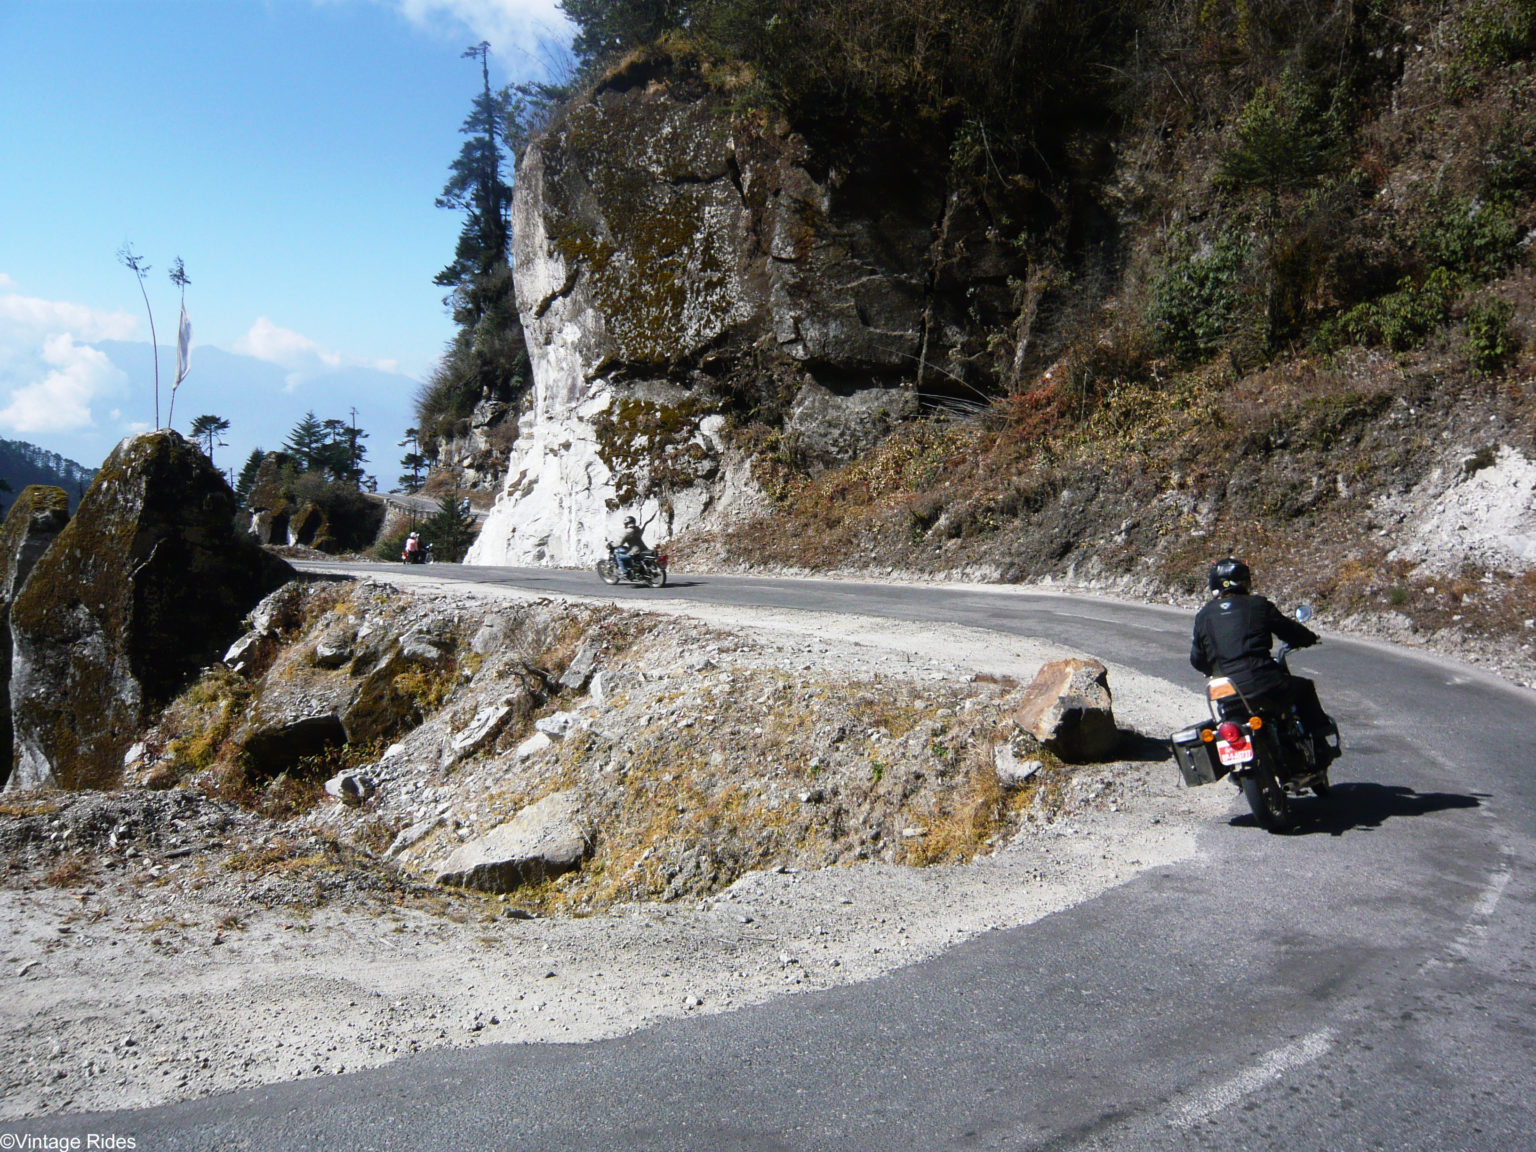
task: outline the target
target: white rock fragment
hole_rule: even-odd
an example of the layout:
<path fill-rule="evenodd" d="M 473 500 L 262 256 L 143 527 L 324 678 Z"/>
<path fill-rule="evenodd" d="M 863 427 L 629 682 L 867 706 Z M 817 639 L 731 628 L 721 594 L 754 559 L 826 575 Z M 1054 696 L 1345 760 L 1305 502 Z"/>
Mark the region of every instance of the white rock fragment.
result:
<path fill-rule="evenodd" d="M 554 742 L 552 738 L 543 731 L 537 731 L 514 749 L 514 757 L 519 760 L 524 760 L 552 746 Z"/>
<path fill-rule="evenodd" d="M 384 854 L 386 860 L 395 858 L 422 840 L 444 822 L 442 815 L 437 815 L 420 821 L 401 831 L 394 839 Z"/>
<path fill-rule="evenodd" d="M 452 738 L 450 745 L 453 755 L 458 758 L 466 758 L 479 752 L 499 734 L 512 712 L 512 706 L 503 702 L 481 710 L 462 731 Z"/>
<path fill-rule="evenodd" d="M 574 732 L 584 730 L 588 727 L 587 721 L 578 715 L 568 712 L 561 711 L 535 721 L 535 729 L 553 739 L 562 739 Z"/>
<path fill-rule="evenodd" d="M 261 633 L 253 631 L 246 634 L 232 644 L 226 652 L 222 662 L 238 674 L 244 674 L 252 666 L 258 646 L 263 638 Z"/>
<path fill-rule="evenodd" d="M 1005 787 L 1015 787 L 1023 784 L 1043 768 L 1043 762 L 1034 759 L 1020 760 L 1009 744 L 1001 744 L 994 750 L 994 765 L 999 782 Z"/>

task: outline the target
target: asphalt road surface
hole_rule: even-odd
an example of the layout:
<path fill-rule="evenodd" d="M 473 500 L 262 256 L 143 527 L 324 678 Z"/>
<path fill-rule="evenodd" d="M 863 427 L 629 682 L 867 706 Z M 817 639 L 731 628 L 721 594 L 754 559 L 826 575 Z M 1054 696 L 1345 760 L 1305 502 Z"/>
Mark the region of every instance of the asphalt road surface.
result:
<path fill-rule="evenodd" d="M 286 1084 L 140 1112 L 56 1118 L 0 1127 L 3 1136 L 132 1137 L 138 1149 L 537 1150 L 541 1152 L 728 1152 L 981 1149 L 1536 1149 L 1536 999 L 1533 899 L 1536 858 L 1536 696 L 1465 668 L 1379 645 L 1334 638 L 1293 658 L 1293 670 L 1315 677 L 1347 743 L 1330 798 L 1301 800 L 1298 833 L 1271 837 L 1242 815 L 1212 823 L 1188 863 L 1151 871 L 1086 903 L 1017 929 L 987 934 L 935 959 L 868 982 L 708 1017 L 676 1020 L 615 1040 L 583 1045 L 496 1046 L 428 1054 L 363 1073 Z M 1050 593 L 684 575 L 667 590 L 604 589 L 590 573 L 437 566 L 424 574 L 642 602 L 664 598 L 862 613 L 900 620 L 942 620 L 1055 640 L 1196 687 L 1187 659 L 1190 613 Z"/>

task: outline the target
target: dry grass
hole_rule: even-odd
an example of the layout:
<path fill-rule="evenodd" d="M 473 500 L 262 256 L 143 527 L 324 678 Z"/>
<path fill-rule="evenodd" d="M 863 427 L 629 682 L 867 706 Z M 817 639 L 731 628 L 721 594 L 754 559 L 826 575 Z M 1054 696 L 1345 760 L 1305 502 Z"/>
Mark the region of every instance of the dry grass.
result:
<path fill-rule="evenodd" d="M 8 799 L 0 800 L 0 817 L 26 817 L 52 815 L 61 810 L 62 805 L 59 799 L 51 797 Z"/>
<path fill-rule="evenodd" d="M 62 860 L 44 876 L 44 883 L 52 887 L 67 888 L 79 887 L 86 883 L 89 877 L 89 871 L 83 858 L 78 855 L 70 855 Z"/>
<path fill-rule="evenodd" d="M 302 872 L 335 867 L 337 863 L 328 852 L 320 851 L 302 851 L 297 843 L 286 838 L 279 838 L 266 845 L 237 851 L 229 855 L 221 865 L 226 871 L 239 872 L 254 876 L 291 875 Z"/>

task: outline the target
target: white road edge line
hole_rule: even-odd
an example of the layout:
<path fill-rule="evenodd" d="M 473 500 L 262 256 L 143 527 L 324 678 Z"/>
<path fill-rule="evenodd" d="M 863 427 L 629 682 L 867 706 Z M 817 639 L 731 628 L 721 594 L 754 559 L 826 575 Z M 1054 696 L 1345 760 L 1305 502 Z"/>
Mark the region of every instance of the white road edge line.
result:
<path fill-rule="evenodd" d="M 1175 1103 L 1166 1113 L 1167 1121 L 1172 1126 L 1186 1129 L 1206 1118 L 1229 1107 L 1244 1097 L 1319 1058 L 1332 1048 L 1335 1036 L 1333 1029 L 1322 1029 L 1265 1055 L 1253 1066 L 1245 1069 L 1220 1084 Z"/>

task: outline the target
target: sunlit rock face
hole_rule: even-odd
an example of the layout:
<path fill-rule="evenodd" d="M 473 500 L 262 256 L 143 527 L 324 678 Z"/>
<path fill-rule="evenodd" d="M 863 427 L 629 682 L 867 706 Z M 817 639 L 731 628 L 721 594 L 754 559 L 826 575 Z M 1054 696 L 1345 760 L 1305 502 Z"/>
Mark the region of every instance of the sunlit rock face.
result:
<path fill-rule="evenodd" d="M 10 618 L 14 649 L 10 689 L 16 750 L 10 787 L 103 788 L 115 784 L 121 774 L 124 754 L 152 711 L 164 705 L 222 653 L 243 630 L 242 619 L 266 594 L 294 575 L 291 568 L 234 526 L 237 499 L 220 473 L 195 446 L 172 431 L 164 430 L 124 440 L 106 460 L 70 521 L 36 563 L 12 606 Z"/>
<path fill-rule="evenodd" d="M 523 156 L 513 204 L 515 283 L 535 378 L 531 403 L 521 419 L 503 491 L 467 562 L 584 564 L 596 559 L 626 513 L 655 520 L 657 535 L 711 526 L 754 498 L 745 463 L 731 454 L 722 435 L 725 410 L 769 412 L 790 446 L 815 463 L 850 458 L 917 408 L 912 383 L 922 344 L 925 302 L 923 261 L 931 244 L 930 221 L 894 213 L 878 218 L 848 209 L 831 173 L 818 173 L 804 143 L 781 125 L 731 115 L 728 99 L 654 61 L 613 77 L 591 97 L 571 106 Z"/>
<path fill-rule="evenodd" d="M 30 484 L 13 501 L 0 528 L 0 787 L 9 779 L 14 759 L 14 744 L 9 692 L 12 661 L 12 640 L 9 622 L 10 609 L 34 566 L 69 520 L 68 494 L 60 487 Z"/>

